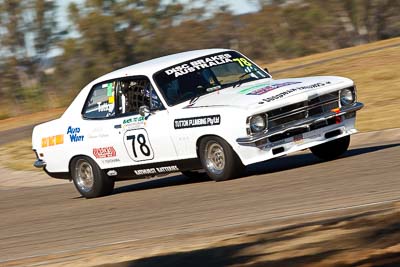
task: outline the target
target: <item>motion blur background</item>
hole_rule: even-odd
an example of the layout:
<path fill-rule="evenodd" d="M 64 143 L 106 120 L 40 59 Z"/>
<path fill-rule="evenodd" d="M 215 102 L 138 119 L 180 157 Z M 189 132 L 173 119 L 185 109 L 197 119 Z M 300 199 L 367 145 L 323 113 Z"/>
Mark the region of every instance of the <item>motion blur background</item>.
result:
<path fill-rule="evenodd" d="M 218 47 L 238 49 L 249 57 L 267 65 L 274 61 L 291 58 L 358 45 L 399 36 L 400 32 L 400 0 L 253 0 L 232 1 L 202 0 L 191 1 L 165 0 L 79 0 L 72 1 L 28 0 L 0 0 L 0 119 L 52 108 L 65 107 L 82 87 L 95 78 L 110 71 L 148 59 L 187 50 Z"/>
<path fill-rule="evenodd" d="M 399 200 L 400 98 L 400 0 L 93 0 L 0 0 L 0 266 L 90 266 L 115 262 L 116 266 L 190 266 L 197 262 L 199 266 L 253 265 L 258 266 L 400 266 L 400 204 Z M 102 74 L 155 57 L 182 51 L 214 47 L 238 49 L 264 67 L 268 67 L 276 78 L 324 75 L 347 76 L 356 82 L 359 101 L 366 105 L 357 115 L 357 127 L 362 133 L 353 136 L 350 150 L 342 159 L 322 163 L 307 152 L 269 161 L 250 168 L 245 178 L 220 183 L 189 181 L 178 174 L 171 177 L 120 184 L 112 196 L 91 201 L 80 199 L 68 181 L 53 179 L 31 165 L 36 158 L 32 151 L 31 136 L 33 126 L 59 116 L 83 86 Z"/>

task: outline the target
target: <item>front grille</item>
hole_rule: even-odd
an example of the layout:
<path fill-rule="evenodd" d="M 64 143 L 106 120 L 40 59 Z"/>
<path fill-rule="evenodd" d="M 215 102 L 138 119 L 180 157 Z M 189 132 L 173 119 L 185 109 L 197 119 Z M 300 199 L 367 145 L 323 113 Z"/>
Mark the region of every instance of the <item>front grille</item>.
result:
<path fill-rule="evenodd" d="M 309 100 L 293 104 L 273 110 L 268 112 L 268 129 L 283 129 L 290 124 L 300 120 L 305 119 L 309 117 L 316 116 L 330 111 L 335 108 L 339 107 L 338 99 L 338 92 L 334 92 L 327 94 L 323 95 L 313 98 Z"/>

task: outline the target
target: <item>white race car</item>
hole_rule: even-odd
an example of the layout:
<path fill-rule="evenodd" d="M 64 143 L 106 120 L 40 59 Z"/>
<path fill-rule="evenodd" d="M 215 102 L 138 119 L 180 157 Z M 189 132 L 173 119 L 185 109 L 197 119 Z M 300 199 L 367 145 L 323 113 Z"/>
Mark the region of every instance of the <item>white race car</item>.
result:
<path fill-rule="evenodd" d="M 60 118 L 37 126 L 33 130 L 32 143 L 37 159 L 34 165 L 43 169 L 52 177 L 72 180 L 80 194 L 87 198 L 103 196 L 113 191 L 115 181 L 145 177 L 157 176 L 179 171 L 190 177 L 207 176 L 217 182 L 240 176 L 245 166 L 308 148 L 318 157 L 327 160 L 336 158 L 348 149 L 351 134 L 356 133 L 355 124 L 356 111 L 362 108 L 363 104 L 356 101 L 356 89 L 352 80 L 340 77 L 327 76 L 274 80 L 268 72 L 240 53 L 232 50 L 218 49 L 208 49 L 181 53 L 151 60 L 114 71 L 93 81 L 82 90 Z"/>

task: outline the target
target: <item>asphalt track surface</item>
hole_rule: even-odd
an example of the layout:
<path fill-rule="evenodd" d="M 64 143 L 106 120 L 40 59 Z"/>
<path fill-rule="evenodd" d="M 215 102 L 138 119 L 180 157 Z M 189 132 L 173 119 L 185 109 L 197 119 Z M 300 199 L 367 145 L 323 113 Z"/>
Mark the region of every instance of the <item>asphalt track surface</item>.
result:
<path fill-rule="evenodd" d="M 53 264 L 71 260 L 66 255 L 76 255 L 85 250 L 102 249 L 116 253 L 115 245 L 138 246 L 137 254 L 146 255 L 153 247 L 161 248 L 170 246 L 171 239 L 178 242 L 196 243 L 196 237 L 225 233 L 233 233 L 239 229 L 250 229 L 256 225 L 272 225 L 278 220 L 292 219 L 303 221 L 310 215 L 362 207 L 368 207 L 380 203 L 388 203 L 400 200 L 400 137 L 398 129 L 385 135 L 376 133 L 353 136 L 351 148 L 342 158 L 328 162 L 321 162 L 307 151 L 250 166 L 245 177 L 224 182 L 202 181 L 189 180 L 181 175 L 149 180 L 142 180 L 117 183 L 114 194 L 103 198 L 87 200 L 80 197 L 71 184 L 36 187 L 14 188 L 0 188 L 0 266 L 26 265 L 30 263 Z M 89 263 L 76 261 L 83 266 Z"/>

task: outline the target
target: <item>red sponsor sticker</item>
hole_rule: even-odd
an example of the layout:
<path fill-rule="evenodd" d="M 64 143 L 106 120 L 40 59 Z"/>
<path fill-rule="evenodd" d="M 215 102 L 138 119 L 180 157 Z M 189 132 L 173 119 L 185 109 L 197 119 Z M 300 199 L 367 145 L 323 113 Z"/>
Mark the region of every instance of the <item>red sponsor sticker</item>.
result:
<path fill-rule="evenodd" d="M 116 152 L 114 148 L 112 147 L 105 147 L 103 148 L 94 148 L 93 151 L 93 155 L 97 158 L 107 158 L 114 157 L 116 156 Z"/>

